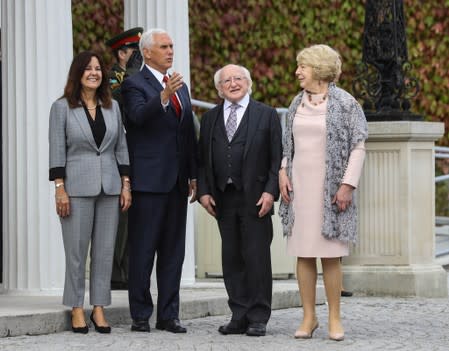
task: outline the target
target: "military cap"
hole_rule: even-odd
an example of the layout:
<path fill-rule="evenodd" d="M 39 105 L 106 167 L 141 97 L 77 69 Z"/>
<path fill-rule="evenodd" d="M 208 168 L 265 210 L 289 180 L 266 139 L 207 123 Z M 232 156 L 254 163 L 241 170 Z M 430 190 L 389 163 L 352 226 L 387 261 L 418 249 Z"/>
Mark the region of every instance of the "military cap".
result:
<path fill-rule="evenodd" d="M 142 33 L 143 33 L 143 27 L 136 27 L 125 31 L 110 39 L 106 41 L 106 45 L 110 46 L 113 50 L 118 49 L 124 46 L 129 47 L 137 47 Z"/>

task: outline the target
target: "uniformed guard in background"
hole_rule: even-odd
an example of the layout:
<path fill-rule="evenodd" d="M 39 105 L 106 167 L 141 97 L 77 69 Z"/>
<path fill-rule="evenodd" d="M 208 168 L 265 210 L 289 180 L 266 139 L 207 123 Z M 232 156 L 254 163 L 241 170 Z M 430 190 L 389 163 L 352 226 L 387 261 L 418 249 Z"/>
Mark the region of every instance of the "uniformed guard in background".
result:
<path fill-rule="evenodd" d="M 116 59 L 116 62 L 109 73 L 109 81 L 112 91 L 113 98 L 118 101 L 122 112 L 122 119 L 126 127 L 126 119 L 123 112 L 121 94 L 121 84 L 125 78 L 134 72 L 140 69 L 142 59 L 138 47 L 140 37 L 143 31 L 142 27 L 137 27 L 128 30 L 108 40 L 105 45 L 110 46 Z M 114 253 L 112 277 L 111 278 L 111 289 L 127 289 L 128 283 L 128 242 L 127 221 L 127 212 L 120 212 L 119 223 Z"/>
<path fill-rule="evenodd" d="M 120 86 L 124 79 L 127 72 L 127 64 L 132 55 L 133 57 L 132 61 L 135 62 L 135 58 L 140 56 L 139 50 L 138 48 L 140 37 L 143 31 L 143 27 L 134 27 L 106 41 L 106 45 L 110 46 L 113 52 L 116 62 L 113 66 L 109 74 L 109 81 L 112 91 L 113 98 L 119 102 L 121 108 L 121 93 Z"/>

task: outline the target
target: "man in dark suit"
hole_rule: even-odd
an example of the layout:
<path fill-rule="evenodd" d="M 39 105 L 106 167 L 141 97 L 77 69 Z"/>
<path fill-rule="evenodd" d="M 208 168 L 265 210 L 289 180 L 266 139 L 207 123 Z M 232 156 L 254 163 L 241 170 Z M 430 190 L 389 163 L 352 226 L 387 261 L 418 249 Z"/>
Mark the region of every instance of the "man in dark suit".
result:
<path fill-rule="evenodd" d="M 153 311 L 153 303 L 150 291 L 150 278 L 156 253 L 157 255 L 156 270 L 158 291 L 156 328 L 176 333 L 185 333 L 186 329 L 179 322 L 179 293 L 181 274 L 185 250 L 185 236 L 187 209 L 187 197 L 192 196 L 191 203 L 196 198 L 196 142 L 189 94 L 180 74 L 175 72 L 169 77 L 167 73 L 173 62 L 173 43 L 169 35 L 162 29 L 152 29 L 142 34 L 139 46 L 145 64 L 139 72 L 126 79 L 122 84 L 122 95 L 127 121 L 127 137 L 130 160 L 133 204 L 129 211 L 128 223 L 129 241 L 129 300 L 133 331 L 151 331 L 148 321 Z"/>
<path fill-rule="evenodd" d="M 222 241 L 222 264 L 224 281 L 229 298 L 228 303 L 232 313 L 232 320 L 218 329 L 221 334 L 246 334 L 250 336 L 264 336 L 271 311 L 272 281 L 270 249 L 273 233 L 271 217 L 273 213 L 273 202 L 279 197 L 278 176 L 281 159 L 281 130 L 280 121 L 275 109 L 250 98 L 252 82 L 249 71 L 244 66 L 228 65 L 216 72 L 214 79 L 219 96 L 225 101 L 203 115 L 201 123 L 199 150 L 198 196 L 200 203 L 211 215 L 216 217 Z"/>

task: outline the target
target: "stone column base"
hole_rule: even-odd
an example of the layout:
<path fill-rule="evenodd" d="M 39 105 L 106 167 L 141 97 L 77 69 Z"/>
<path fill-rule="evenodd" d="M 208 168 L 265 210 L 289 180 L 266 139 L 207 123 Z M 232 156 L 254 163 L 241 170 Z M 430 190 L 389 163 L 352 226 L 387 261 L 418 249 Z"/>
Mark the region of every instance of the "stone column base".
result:
<path fill-rule="evenodd" d="M 447 273 L 441 266 L 434 264 L 417 264 L 415 265 L 393 266 L 380 265 L 358 266 L 343 266 L 343 282 L 346 289 L 362 294 L 374 296 L 380 296 L 385 295 L 402 297 L 406 296 L 425 297 L 435 298 L 438 297 L 448 297 L 448 292 Z"/>

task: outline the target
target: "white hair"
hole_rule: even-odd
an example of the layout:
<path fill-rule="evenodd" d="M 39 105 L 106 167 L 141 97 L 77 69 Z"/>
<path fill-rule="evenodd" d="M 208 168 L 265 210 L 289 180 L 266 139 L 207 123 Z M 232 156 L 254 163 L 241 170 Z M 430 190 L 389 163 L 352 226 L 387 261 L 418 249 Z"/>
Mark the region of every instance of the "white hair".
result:
<path fill-rule="evenodd" d="M 139 49 L 142 56 L 143 57 L 144 57 L 143 50 L 144 48 L 148 48 L 152 46 L 154 43 L 154 35 L 157 34 L 169 34 L 164 29 L 158 28 L 152 28 L 142 34 L 139 43 Z"/>
<path fill-rule="evenodd" d="M 243 74 L 248 81 L 248 94 L 251 95 L 252 91 L 252 81 L 250 73 L 248 69 L 243 66 L 239 65 L 229 64 L 225 66 L 224 66 L 215 72 L 214 77 L 214 83 L 216 88 L 218 92 L 219 97 L 223 98 L 220 87 L 221 76 L 222 70 L 226 67 L 231 66 L 235 66 L 242 70 Z"/>

